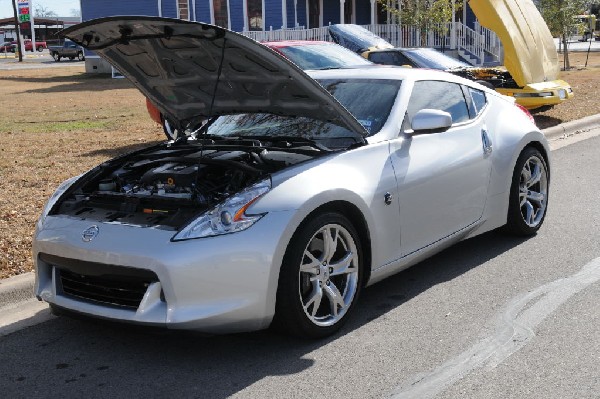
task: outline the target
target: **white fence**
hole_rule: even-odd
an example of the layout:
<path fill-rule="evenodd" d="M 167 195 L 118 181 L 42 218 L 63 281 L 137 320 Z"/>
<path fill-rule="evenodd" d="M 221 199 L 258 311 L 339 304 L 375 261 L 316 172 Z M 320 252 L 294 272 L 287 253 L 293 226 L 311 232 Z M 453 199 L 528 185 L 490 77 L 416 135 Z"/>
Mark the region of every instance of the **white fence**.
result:
<path fill-rule="evenodd" d="M 443 29 L 434 31 L 424 31 L 413 26 L 389 24 L 362 25 L 363 27 L 388 41 L 395 47 L 430 47 L 463 50 L 478 58 L 479 63 L 483 62 L 486 53 L 500 61 L 501 45 L 495 33 L 477 24 L 474 30 L 459 22 L 445 24 Z M 261 31 L 248 31 L 240 33 L 255 40 L 262 41 L 305 40 L 331 41 L 328 31 L 328 27 L 308 29 L 297 28 Z"/>

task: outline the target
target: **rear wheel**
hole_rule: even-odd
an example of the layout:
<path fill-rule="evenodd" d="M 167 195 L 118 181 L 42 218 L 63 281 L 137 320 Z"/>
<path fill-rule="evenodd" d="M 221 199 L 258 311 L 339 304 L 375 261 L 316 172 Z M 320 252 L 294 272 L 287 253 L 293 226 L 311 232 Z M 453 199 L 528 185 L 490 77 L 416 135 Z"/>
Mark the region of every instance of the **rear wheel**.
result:
<path fill-rule="evenodd" d="M 520 155 L 518 159 L 513 173 L 507 222 L 505 229 L 512 234 L 524 236 L 535 234 L 541 226 L 545 218 L 548 202 L 549 175 L 545 160 L 541 153 L 535 148 L 527 147 Z"/>
<path fill-rule="evenodd" d="M 77 57 L 78 60 L 81 61 L 85 60 L 85 58 L 83 52 L 78 52 Z"/>
<path fill-rule="evenodd" d="M 57 53 L 53 53 L 52 56 L 55 61 L 58 62 L 61 60 L 61 56 Z"/>
<path fill-rule="evenodd" d="M 334 333 L 346 322 L 357 299 L 362 284 L 363 268 L 362 249 L 358 234 L 348 219 L 339 213 L 327 212 L 314 217 L 300 228 L 293 238 L 286 252 L 280 274 L 277 296 L 276 311 L 274 325 L 291 334 L 311 338 L 325 337 Z"/>
<path fill-rule="evenodd" d="M 37 47 L 37 51 L 40 52 L 42 52 L 44 48 L 44 47 L 40 45 L 40 46 Z"/>

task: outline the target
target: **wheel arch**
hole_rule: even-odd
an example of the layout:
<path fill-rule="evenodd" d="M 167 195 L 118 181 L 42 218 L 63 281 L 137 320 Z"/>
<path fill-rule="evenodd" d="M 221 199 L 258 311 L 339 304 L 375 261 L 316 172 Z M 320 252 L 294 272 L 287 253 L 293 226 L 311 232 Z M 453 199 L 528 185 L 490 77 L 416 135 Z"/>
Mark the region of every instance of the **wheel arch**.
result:
<path fill-rule="evenodd" d="M 519 154 L 526 150 L 526 149 L 530 147 L 534 148 L 540 152 L 543 157 L 546 164 L 547 171 L 548 177 L 549 182 L 550 182 L 551 170 L 549 156 L 548 152 L 545 146 L 539 141 L 530 141 L 530 142 L 526 144 Z M 516 165 L 516 160 L 515 163 Z"/>

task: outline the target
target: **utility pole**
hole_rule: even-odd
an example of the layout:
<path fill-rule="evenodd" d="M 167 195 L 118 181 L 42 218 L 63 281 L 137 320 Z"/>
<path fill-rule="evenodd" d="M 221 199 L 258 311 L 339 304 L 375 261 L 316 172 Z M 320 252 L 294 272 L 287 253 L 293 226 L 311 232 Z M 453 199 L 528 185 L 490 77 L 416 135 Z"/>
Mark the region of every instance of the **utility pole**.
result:
<path fill-rule="evenodd" d="M 19 58 L 19 62 L 22 62 L 23 58 L 21 42 L 21 36 L 19 20 L 17 11 L 16 0 L 12 0 L 14 15 L 15 33 L 16 31 L 17 37 L 17 42 Z"/>

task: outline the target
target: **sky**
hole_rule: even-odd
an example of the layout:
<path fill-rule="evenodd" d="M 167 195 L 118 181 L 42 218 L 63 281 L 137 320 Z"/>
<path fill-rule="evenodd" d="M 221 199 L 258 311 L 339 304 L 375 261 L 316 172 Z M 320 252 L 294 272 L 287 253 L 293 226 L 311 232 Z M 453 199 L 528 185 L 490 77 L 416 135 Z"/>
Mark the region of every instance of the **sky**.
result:
<path fill-rule="evenodd" d="M 71 9 L 80 9 L 80 0 L 29 0 L 32 9 L 37 5 L 41 5 L 51 11 L 53 11 L 60 17 L 68 17 L 72 16 Z M 0 18 L 13 17 L 13 11 L 12 0 L 0 0 Z"/>

